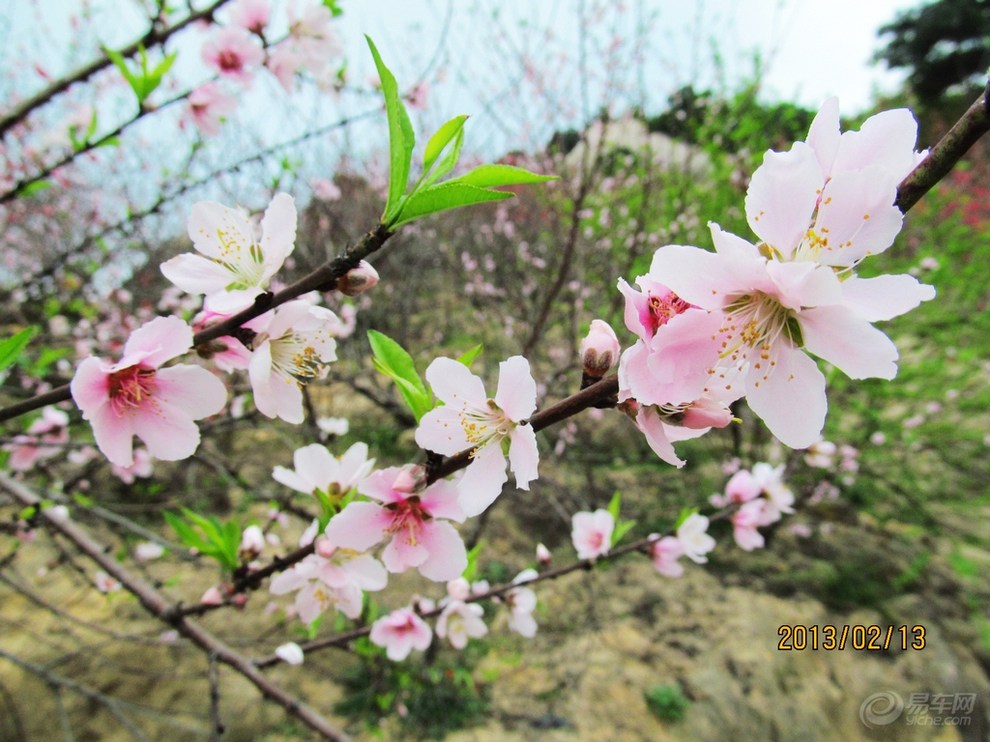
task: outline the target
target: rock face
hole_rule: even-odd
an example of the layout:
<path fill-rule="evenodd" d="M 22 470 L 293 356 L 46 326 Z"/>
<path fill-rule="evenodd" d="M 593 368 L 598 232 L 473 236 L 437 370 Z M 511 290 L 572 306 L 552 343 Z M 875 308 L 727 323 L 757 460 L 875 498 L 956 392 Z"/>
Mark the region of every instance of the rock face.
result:
<path fill-rule="evenodd" d="M 740 587 L 727 586 L 709 572 L 696 568 L 677 581 L 658 576 L 645 561 L 586 576 L 577 575 L 541 592 L 544 607 L 539 638 L 521 646 L 517 665 L 499 668 L 493 699 L 498 723 L 452 735 L 455 740 L 507 739 L 588 740 L 730 740 L 982 740 L 987 738 L 987 702 L 990 697 L 990 682 L 971 648 L 926 616 L 929 612 L 922 599 L 910 595 L 880 612 L 868 609 L 836 614 L 812 598 L 782 598 Z M 911 625 L 920 621 L 927 627 L 924 650 L 778 650 L 780 625 Z M 690 702 L 681 721 L 660 721 L 647 707 L 643 692 L 660 685 L 678 685 Z M 927 716 L 909 702 L 927 693 L 927 705 L 938 695 L 962 699 L 976 693 L 976 706 L 955 725 L 930 726 L 938 707 L 931 705 Z M 861 719 L 861 710 L 877 693 L 896 693 L 905 705 L 897 719 L 868 727 Z M 874 699 L 874 711 L 882 711 L 886 697 Z"/>

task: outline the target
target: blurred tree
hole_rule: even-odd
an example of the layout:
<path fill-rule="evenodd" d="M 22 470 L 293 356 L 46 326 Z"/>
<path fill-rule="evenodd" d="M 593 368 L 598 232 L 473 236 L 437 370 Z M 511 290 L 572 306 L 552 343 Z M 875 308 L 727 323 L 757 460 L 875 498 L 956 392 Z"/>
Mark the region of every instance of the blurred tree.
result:
<path fill-rule="evenodd" d="M 984 84 L 990 62 L 990 0 L 937 0 L 920 7 L 899 13 L 895 20 L 879 29 L 880 36 L 892 36 L 886 47 L 877 54 L 877 59 L 885 62 L 889 68 L 905 68 L 909 70 L 908 82 L 911 89 L 923 103 L 930 104 L 940 100 L 949 92 L 968 98 L 976 95 L 976 89 Z"/>

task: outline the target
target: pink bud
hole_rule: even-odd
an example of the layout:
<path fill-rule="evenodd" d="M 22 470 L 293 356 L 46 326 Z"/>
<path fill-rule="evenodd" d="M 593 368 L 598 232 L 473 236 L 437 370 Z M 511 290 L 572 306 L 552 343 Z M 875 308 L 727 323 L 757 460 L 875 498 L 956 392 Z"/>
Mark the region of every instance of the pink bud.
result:
<path fill-rule="evenodd" d="M 324 536 L 319 536 L 315 542 L 315 553 L 324 558 L 329 558 L 332 556 L 336 549 L 330 541 Z"/>
<path fill-rule="evenodd" d="M 363 260 L 359 262 L 358 266 L 351 270 L 337 281 L 337 289 L 348 296 L 355 296 L 364 292 L 372 288 L 378 284 L 379 280 L 379 275 L 372 265 Z"/>
<path fill-rule="evenodd" d="M 427 477 L 425 469 L 421 466 L 417 465 L 407 465 L 401 468 L 394 481 L 392 487 L 395 491 L 407 493 L 414 493 L 424 488 L 427 483 Z"/>
<path fill-rule="evenodd" d="M 212 586 L 202 595 L 200 602 L 205 605 L 221 605 L 224 601 L 222 594 L 217 586 Z"/>
<path fill-rule="evenodd" d="M 536 550 L 536 557 L 538 562 L 541 566 L 546 567 L 550 565 L 552 561 L 552 555 L 548 548 L 542 543 L 538 543 Z"/>
<path fill-rule="evenodd" d="M 729 425 L 733 419 L 732 411 L 723 403 L 709 398 L 702 398 L 692 403 L 684 410 L 681 425 L 689 429 L 723 428 Z"/>
<path fill-rule="evenodd" d="M 584 373 L 592 377 L 599 378 L 603 376 L 618 359 L 620 350 L 619 342 L 613 330 L 606 322 L 597 319 L 592 321 L 588 334 L 583 340 L 580 348 L 582 355 Z"/>

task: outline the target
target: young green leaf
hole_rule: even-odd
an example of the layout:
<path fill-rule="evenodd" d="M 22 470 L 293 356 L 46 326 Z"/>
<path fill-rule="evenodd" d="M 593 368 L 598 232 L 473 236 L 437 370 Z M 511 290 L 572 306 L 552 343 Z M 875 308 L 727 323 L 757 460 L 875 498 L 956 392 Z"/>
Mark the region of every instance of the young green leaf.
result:
<path fill-rule="evenodd" d="M 26 346 L 38 331 L 38 326 L 29 326 L 4 341 L 0 342 L 0 371 L 4 370 L 13 364 Z"/>
<path fill-rule="evenodd" d="M 119 70 L 137 97 L 140 104 L 143 100 L 141 93 L 141 86 L 139 78 L 132 73 L 123 56 L 118 52 L 104 46 L 104 50 L 108 57 Z"/>
<path fill-rule="evenodd" d="M 462 126 L 457 132 L 451 146 L 447 148 L 446 152 L 434 169 L 423 177 L 418 190 L 426 189 L 432 186 L 442 177 L 451 171 L 456 165 L 460 155 L 464 139 L 464 127 Z"/>
<path fill-rule="evenodd" d="M 558 179 L 558 176 L 537 174 L 518 167 L 501 164 L 490 164 L 480 166 L 459 177 L 446 181 L 445 184 L 452 184 L 457 183 L 482 188 L 540 183 Z"/>
<path fill-rule="evenodd" d="M 20 197 L 28 196 L 52 187 L 52 184 L 49 180 L 46 179 L 42 180 L 37 180 L 29 183 L 17 190 L 16 195 Z"/>
<path fill-rule="evenodd" d="M 617 521 L 613 531 L 611 542 L 612 547 L 616 546 L 627 533 L 636 525 L 637 521 L 633 520 L 620 520 L 622 521 Z"/>
<path fill-rule="evenodd" d="M 621 506 L 621 491 L 616 491 L 613 495 L 608 505 L 607 509 L 615 522 L 619 521 L 620 510 Z"/>
<path fill-rule="evenodd" d="M 469 368 L 473 362 L 483 350 L 483 344 L 479 344 L 458 356 L 456 360 Z"/>
<path fill-rule="evenodd" d="M 389 224 L 390 229 L 431 214 L 464 206 L 494 201 L 505 200 L 514 196 L 512 192 L 487 190 L 483 188 L 457 183 L 451 180 L 418 192 L 406 200 L 394 223 Z"/>
<path fill-rule="evenodd" d="M 413 150 L 415 143 L 415 134 L 407 112 L 399 94 L 398 85 L 392 73 L 385 65 L 375 45 L 369 36 L 365 36 L 379 75 L 385 103 L 389 134 L 390 167 L 388 195 L 382 221 L 385 225 L 390 223 L 399 207 L 399 201 L 407 188 Z"/>
<path fill-rule="evenodd" d="M 384 334 L 374 330 L 368 330 L 368 337 L 373 353 L 373 364 L 375 368 L 395 382 L 403 398 L 418 421 L 432 406 L 431 397 L 417 371 L 413 359 L 401 345 Z"/>
<path fill-rule="evenodd" d="M 439 156 L 452 140 L 461 132 L 468 117 L 467 115 L 460 115 L 448 121 L 440 127 L 428 142 L 425 151 L 423 165 L 424 176 L 428 174 Z"/>

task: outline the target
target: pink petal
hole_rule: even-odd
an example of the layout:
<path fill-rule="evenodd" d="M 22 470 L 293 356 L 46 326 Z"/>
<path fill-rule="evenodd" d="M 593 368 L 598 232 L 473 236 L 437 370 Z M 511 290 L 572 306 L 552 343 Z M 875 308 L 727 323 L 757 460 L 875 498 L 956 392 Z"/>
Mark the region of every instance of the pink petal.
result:
<path fill-rule="evenodd" d="M 467 567 L 468 561 L 464 543 L 454 527 L 447 521 L 432 521 L 425 524 L 421 532 L 421 542 L 429 552 L 428 558 L 419 565 L 419 572 L 428 579 L 445 582 L 459 577 Z"/>
<path fill-rule="evenodd" d="M 80 363 L 69 386 L 74 401 L 88 419 L 90 414 L 109 401 L 109 375 L 106 363 L 95 357 L 89 357 Z"/>
<path fill-rule="evenodd" d="M 891 245 L 902 226 L 903 216 L 893 204 L 896 193 L 896 185 L 884 185 L 878 167 L 860 171 L 838 173 L 828 184 L 823 194 L 823 199 L 815 224 L 815 230 L 819 238 L 828 238 L 828 246 L 821 249 L 818 260 L 821 264 L 843 266 L 852 265 L 866 256 L 881 253 Z"/>
<path fill-rule="evenodd" d="M 724 270 L 724 264 L 716 254 L 702 250 L 696 247 L 676 245 L 670 245 L 659 248 L 655 253 L 651 266 L 650 275 L 669 286 L 679 297 L 690 303 L 706 309 L 720 308 L 724 302 L 720 289 L 733 284 Z"/>
<path fill-rule="evenodd" d="M 296 472 L 314 487 L 325 489 L 330 482 L 335 481 L 339 466 L 337 461 L 327 448 L 321 444 L 312 444 L 296 450 L 293 459 Z"/>
<path fill-rule="evenodd" d="M 666 434 L 665 429 L 655 408 L 645 406 L 638 411 L 636 421 L 637 425 L 644 434 L 651 449 L 664 461 L 679 468 L 683 467 L 686 462 L 678 458 L 674 449 Z"/>
<path fill-rule="evenodd" d="M 124 347 L 124 355 L 145 354 L 143 363 L 156 368 L 166 361 L 188 352 L 192 348 L 193 336 L 192 328 L 177 317 L 157 317 L 146 323 L 132 333 Z"/>
<path fill-rule="evenodd" d="M 766 265 L 767 274 L 773 282 L 774 288 L 773 294 L 782 305 L 790 309 L 840 303 L 842 298 L 842 290 L 841 285 L 833 270 L 811 261 L 795 261 L 791 262 L 769 261 Z"/>
<path fill-rule="evenodd" d="M 382 540 L 391 521 L 391 514 L 377 504 L 365 502 L 352 502 L 330 520 L 324 532 L 332 544 L 337 547 L 365 551 Z"/>
<path fill-rule="evenodd" d="M 161 400 L 156 406 L 137 408 L 130 412 L 133 432 L 144 441 L 149 452 L 156 458 L 169 461 L 181 460 L 190 457 L 199 445 L 200 437 L 199 429 L 187 413 L 179 408 L 167 404 Z"/>
<path fill-rule="evenodd" d="M 421 448 L 447 456 L 452 455 L 472 447 L 472 443 L 468 439 L 461 423 L 460 409 L 458 405 L 453 404 L 435 408 L 423 416 L 417 429 L 415 435 L 416 442 Z"/>
<path fill-rule="evenodd" d="M 252 286 L 252 288 L 217 292 L 208 295 L 205 304 L 210 310 L 221 314 L 232 315 L 252 305 L 257 297 L 265 291 L 261 288 Z M 228 282 L 230 277 L 228 273 Z"/>
<path fill-rule="evenodd" d="M 805 448 L 817 440 L 821 434 L 827 408 L 824 377 L 814 360 L 798 349 L 777 343 L 775 358 L 776 365 L 773 373 L 765 379 L 752 370 L 748 378 L 747 400 L 754 413 L 761 417 L 773 434 L 783 443 L 792 448 Z"/>
<path fill-rule="evenodd" d="M 300 588 L 309 581 L 309 576 L 302 571 L 290 568 L 276 575 L 271 581 L 269 585 L 269 592 L 275 595 L 283 595 L 296 590 Z"/>
<path fill-rule="evenodd" d="M 884 275 L 873 278 L 861 278 L 853 276 L 843 281 L 842 286 L 845 305 L 855 310 L 870 322 L 888 320 L 901 315 L 918 306 L 922 302 L 935 298 L 935 288 L 929 285 L 919 283 L 914 277 L 907 275 Z"/>
<path fill-rule="evenodd" d="M 367 554 L 362 554 L 346 562 L 342 568 L 350 577 L 356 585 L 363 590 L 374 591 L 380 590 L 386 587 L 388 579 L 386 570 L 378 560 Z"/>
<path fill-rule="evenodd" d="M 460 507 L 467 517 L 476 516 L 488 508 L 501 492 L 502 486 L 508 479 L 504 458 L 499 443 L 485 446 L 477 452 L 458 484 Z"/>
<path fill-rule="evenodd" d="M 912 113 L 906 108 L 884 111 L 869 118 L 865 121 L 859 132 L 845 132 L 842 136 L 833 166 L 833 172 L 849 169 L 859 169 L 872 165 L 878 165 L 888 173 L 886 183 L 897 185 L 915 166 L 914 148 L 917 138 L 917 123 Z"/>
<path fill-rule="evenodd" d="M 418 567 L 424 563 L 429 556 L 429 551 L 422 541 L 412 542 L 408 539 L 408 534 L 401 530 L 391 540 L 382 553 L 382 561 L 389 572 L 400 573 L 410 568 Z M 422 529 L 418 535 L 422 537 Z"/>
<path fill-rule="evenodd" d="M 813 120 L 806 140 L 808 145 L 813 149 L 820 165 L 824 181 L 831 173 L 833 162 L 840 143 L 840 126 L 838 98 L 832 97 L 825 101 Z"/>
<path fill-rule="evenodd" d="M 169 281 L 182 290 L 190 294 L 210 294 L 221 291 L 232 281 L 232 275 L 230 271 L 218 263 L 204 257 L 190 253 L 183 253 L 161 264 L 161 272 Z"/>
<path fill-rule="evenodd" d="M 123 467 L 130 467 L 133 463 L 132 439 L 133 433 L 130 416 L 118 417 L 108 403 L 86 413 L 87 418 L 90 422 L 97 445 L 101 452 L 113 463 Z"/>
<path fill-rule="evenodd" d="M 227 397 L 227 390 L 223 382 L 207 370 L 197 366 L 182 364 L 158 370 L 156 377 L 156 394 L 164 403 L 184 411 L 191 419 L 196 420 L 219 413 L 224 407 Z"/>
<path fill-rule="evenodd" d="M 452 482 L 441 480 L 434 483 L 420 494 L 420 501 L 424 510 L 434 518 L 441 518 L 461 522 L 466 518 L 458 502 L 459 492 L 456 486 Z"/>
<path fill-rule="evenodd" d="M 898 352 L 896 347 L 889 337 L 855 312 L 842 306 L 827 306 L 807 310 L 801 314 L 800 322 L 805 345 L 808 351 L 830 362 L 853 379 L 874 378 L 892 379 L 896 375 Z"/>
<path fill-rule="evenodd" d="M 804 143 L 799 142 L 787 153 L 766 152 L 762 166 L 753 173 L 745 201 L 747 220 L 752 230 L 785 259 L 789 258 L 807 231 L 824 182 L 820 165 L 813 150 Z"/>
<path fill-rule="evenodd" d="M 531 374 L 529 363 L 523 356 L 514 356 L 500 363 L 500 373 L 497 389 L 494 400 L 498 407 L 505 412 L 512 421 L 517 422 L 528 418 L 536 409 L 536 384 Z"/>
<path fill-rule="evenodd" d="M 483 384 L 479 378 L 470 372 L 468 368 L 459 362 L 445 357 L 441 357 L 434 360 L 427 369 L 425 375 L 436 397 L 446 404 L 458 407 L 464 403 L 477 408 L 485 408 L 487 399 Z"/>
<path fill-rule="evenodd" d="M 515 476 L 517 488 L 528 490 L 530 482 L 538 478 L 538 471 L 539 455 L 535 432 L 531 425 L 518 425 L 509 435 L 510 441 L 509 453 L 508 455 L 510 468 Z"/>
<path fill-rule="evenodd" d="M 358 485 L 358 491 L 362 494 L 384 503 L 388 504 L 399 501 L 400 495 L 393 490 L 393 486 L 401 470 L 400 467 L 389 467 L 384 469 L 373 472 Z"/>
<path fill-rule="evenodd" d="M 313 488 L 310 483 L 298 476 L 296 472 L 281 466 L 276 466 L 273 470 L 272 475 L 275 480 L 280 483 L 297 491 L 307 494 L 312 494 Z"/>
<path fill-rule="evenodd" d="M 260 244 L 266 266 L 266 274 L 270 277 L 281 267 L 285 260 L 293 252 L 296 233 L 297 214 L 293 199 L 289 194 L 279 193 L 273 199 L 266 210 L 261 223 L 263 237 Z"/>

